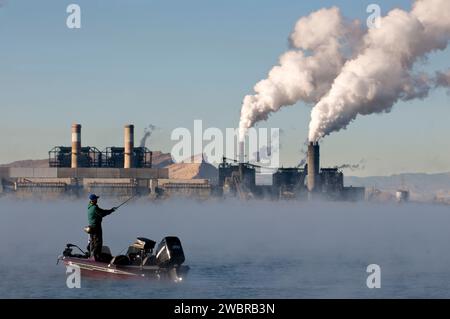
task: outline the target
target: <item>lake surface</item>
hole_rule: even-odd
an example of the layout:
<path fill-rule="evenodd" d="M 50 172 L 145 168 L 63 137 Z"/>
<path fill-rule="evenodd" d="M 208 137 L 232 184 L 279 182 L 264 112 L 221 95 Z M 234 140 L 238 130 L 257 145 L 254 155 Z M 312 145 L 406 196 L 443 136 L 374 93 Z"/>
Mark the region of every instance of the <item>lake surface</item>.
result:
<path fill-rule="evenodd" d="M 235 201 L 200 202 L 188 201 L 168 201 L 155 204 L 142 199 L 135 201 L 105 219 L 103 224 L 105 244 L 109 246 L 114 254 L 120 253 L 139 236 L 148 237 L 158 242 L 166 235 L 177 235 L 182 241 L 190 271 L 182 283 L 159 282 L 111 281 L 82 278 L 81 289 L 67 289 L 64 265 L 56 265 L 57 257 L 69 242 L 85 247 L 87 243 L 87 235 L 81 230 L 86 224 L 86 201 L 22 201 L 0 197 L 0 298 L 365 298 L 416 298 L 450 297 L 450 207 L 443 206 L 410 204 L 326 203 Z M 369 289 L 365 283 L 369 274 L 365 270 L 370 263 L 381 266 L 381 289 Z M 100 202 L 100 206 L 108 208 L 119 203 L 109 199 Z"/>

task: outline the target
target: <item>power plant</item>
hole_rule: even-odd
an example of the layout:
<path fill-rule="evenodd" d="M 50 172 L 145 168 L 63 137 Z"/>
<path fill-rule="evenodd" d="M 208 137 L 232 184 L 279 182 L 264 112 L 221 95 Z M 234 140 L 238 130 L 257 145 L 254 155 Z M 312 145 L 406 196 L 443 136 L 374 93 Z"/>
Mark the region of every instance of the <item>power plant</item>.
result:
<path fill-rule="evenodd" d="M 49 167 L 64 168 L 152 168 L 152 153 L 147 147 L 134 147 L 134 125 L 126 125 L 124 131 L 124 147 L 108 147 L 102 152 L 95 147 L 88 146 L 82 148 L 81 141 L 81 124 L 74 124 L 72 127 L 72 147 L 58 146 L 49 151 Z"/>
<path fill-rule="evenodd" d="M 365 189 L 358 187 L 344 187 L 344 175 L 338 168 L 321 168 L 320 163 L 320 148 L 318 143 L 308 144 L 307 161 L 304 167 L 278 168 L 272 174 L 271 184 L 261 185 L 256 182 L 257 171 L 261 169 L 260 165 L 245 162 L 244 146 L 242 141 L 239 145 L 239 160 L 223 158 L 216 171 L 218 176 L 211 176 L 207 179 L 170 179 L 169 168 L 155 168 L 152 164 L 153 153 L 144 146 L 135 147 L 134 138 L 134 125 L 129 124 L 124 126 L 123 146 L 110 146 L 101 151 L 96 146 L 82 146 L 82 125 L 72 124 L 72 146 L 56 146 L 49 151 L 48 168 L 27 168 L 5 167 L 0 168 L 0 193 L 12 193 L 33 196 L 40 194 L 47 196 L 66 194 L 73 196 L 83 196 L 91 192 L 114 196 L 127 196 L 136 194 L 153 198 L 165 198 L 178 195 L 203 198 L 218 197 L 235 197 L 243 199 L 261 198 L 309 200 L 314 199 L 337 200 L 364 200 Z"/>
<path fill-rule="evenodd" d="M 48 168 L 26 168 L 6 167 L 0 168 L 1 192 L 11 192 L 23 195 L 36 195 L 41 194 L 47 196 L 65 194 L 76 196 L 82 196 L 90 192 L 94 192 L 117 196 L 127 196 L 135 194 L 156 196 L 158 181 L 169 178 L 168 168 L 152 168 L 152 152 L 144 147 L 134 147 L 134 125 L 126 125 L 124 131 L 124 147 L 108 147 L 102 153 L 98 148 L 90 146 L 82 146 L 81 124 L 72 124 L 72 146 L 59 146 L 52 148 L 49 152 Z"/>
<path fill-rule="evenodd" d="M 265 198 L 269 197 L 273 199 L 298 199 L 309 200 L 313 199 L 334 200 L 348 200 L 353 201 L 364 200 L 365 196 L 365 187 L 344 187 L 344 174 L 337 168 L 320 168 L 320 148 L 318 143 L 312 143 L 308 144 L 307 161 L 305 167 L 279 168 L 272 174 L 272 183 L 270 186 L 266 185 L 256 185 L 255 181 L 256 171 L 260 166 L 254 164 L 229 160 L 223 157 L 223 161 L 219 166 L 219 186 L 226 193 L 237 195 L 242 198 Z M 240 161 L 244 158 L 241 147 Z"/>

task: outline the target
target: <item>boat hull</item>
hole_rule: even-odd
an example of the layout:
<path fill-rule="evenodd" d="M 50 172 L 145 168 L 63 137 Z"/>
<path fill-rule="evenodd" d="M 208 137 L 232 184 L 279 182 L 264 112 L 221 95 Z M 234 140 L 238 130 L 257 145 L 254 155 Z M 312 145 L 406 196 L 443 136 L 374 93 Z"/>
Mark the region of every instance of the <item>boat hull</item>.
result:
<path fill-rule="evenodd" d="M 142 279 L 165 280 L 169 280 L 179 282 L 183 280 L 187 274 L 189 267 L 183 265 L 176 267 L 163 268 L 158 266 L 143 266 L 129 265 L 125 266 L 113 265 L 108 263 L 100 262 L 88 259 L 71 257 L 63 257 L 62 260 L 65 265 L 71 267 L 79 267 L 82 277 L 103 278 L 128 279 Z"/>

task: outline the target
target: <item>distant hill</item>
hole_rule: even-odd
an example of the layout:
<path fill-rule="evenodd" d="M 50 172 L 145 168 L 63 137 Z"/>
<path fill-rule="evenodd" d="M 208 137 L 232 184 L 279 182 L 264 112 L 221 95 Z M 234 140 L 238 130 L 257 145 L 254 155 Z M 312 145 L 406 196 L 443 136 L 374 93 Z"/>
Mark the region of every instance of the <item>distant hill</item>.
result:
<path fill-rule="evenodd" d="M 197 178 L 205 179 L 209 179 L 215 182 L 218 178 L 218 169 L 214 166 L 208 163 L 200 156 L 195 156 L 191 158 L 191 163 L 174 163 L 166 167 L 169 169 L 169 177 L 175 179 L 199 179 Z"/>
<path fill-rule="evenodd" d="M 8 167 L 33 168 L 31 167 L 38 168 L 42 168 L 49 167 L 48 162 L 50 161 L 47 159 L 44 159 L 40 160 L 22 160 L 13 162 L 8 164 L 4 164 L 0 165 L 0 167 Z"/>
<path fill-rule="evenodd" d="M 153 167 L 158 168 L 163 168 L 173 164 L 172 158 L 170 153 L 164 153 L 160 151 L 153 151 L 152 157 L 152 161 Z"/>
<path fill-rule="evenodd" d="M 385 176 L 359 177 L 345 176 L 345 186 L 363 186 L 369 188 L 374 188 L 382 190 L 393 191 L 404 188 L 410 191 L 412 195 L 428 197 L 432 197 L 436 195 L 443 196 L 450 196 L 450 173 L 427 174 L 423 173 L 406 173 L 397 175 Z"/>

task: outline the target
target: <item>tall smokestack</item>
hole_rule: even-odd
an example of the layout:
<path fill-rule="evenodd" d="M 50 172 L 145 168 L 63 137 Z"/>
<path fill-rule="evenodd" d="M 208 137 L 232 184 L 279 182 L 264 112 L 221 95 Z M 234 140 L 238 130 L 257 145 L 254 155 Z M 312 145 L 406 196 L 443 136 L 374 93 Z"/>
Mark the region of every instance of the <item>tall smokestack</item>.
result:
<path fill-rule="evenodd" d="M 80 162 L 81 144 L 81 125 L 79 124 L 73 124 L 72 127 L 72 144 L 71 163 L 71 167 L 74 168 L 78 168 Z"/>
<path fill-rule="evenodd" d="M 307 182 L 308 189 L 310 192 L 317 191 L 320 182 L 319 178 L 320 160 L 320 150 L 318 142 L 311 142 L 308 146 L 307 165 L 308 165 Z"/>
<path fill-rule="evenodd" d="M 239 163 L 244 163 L 245 161 L 245 145 L 244 141 L 240 141 L 239 144 Z"/>
<path fill-rule="evenodd" d="M 124 168 L 132 168 L 133 166 L 133 161 L 134 141 L 134 125 L 127 125 L 125 126 L 124 137 Z"/>

